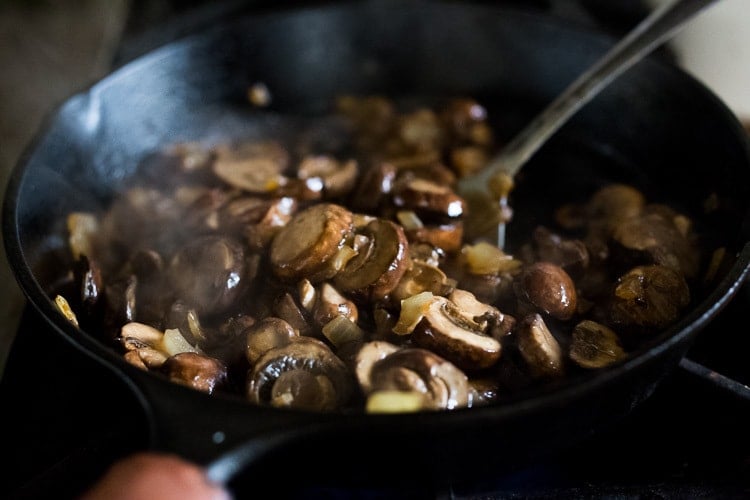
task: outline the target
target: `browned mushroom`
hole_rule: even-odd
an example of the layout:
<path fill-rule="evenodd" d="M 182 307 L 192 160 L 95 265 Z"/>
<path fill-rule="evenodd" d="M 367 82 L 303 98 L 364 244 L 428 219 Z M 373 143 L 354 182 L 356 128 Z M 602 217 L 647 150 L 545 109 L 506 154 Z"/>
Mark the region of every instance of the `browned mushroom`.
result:
<path fill-rule="evenodd" d="M 317 325 L 322 326 L 329 322 L 338 316 L 343 316 L 352 322 L 356 323 L 359 317 L 359 313 L 357 307 L 354 302 L 345 297 L 330 283 L 325 282 L 321 284 L 319 291 L 316 296 L 316 300 L 312 308 L 312 316 Z"/>
<path fill-rule="evenodd" d="M 572 342 L 570 347 L 569 356 L 575 363 L 584 368 L 593 369 L 602 368 L 616 362 L 626 356 L 616 332 L 606 326 L 591 320 L 583 320 L 575 326 L 572 335 Z"/>
<path fill-rule="evenodd" d="M 149 325 L 136 322 L 131 322 L 124 324 L 120 331 L 119 341 L 126 351 L 136 351 L 136 355 L 129 355 L 128 360 L 137 366 L 145 366 L 149 368 L 159 368 L 166 360 L 170 356 L 184 352 L 200 352 L 197 348 L 188 342 L 177 329 L 169 329 L 164 332 L 158 330 Z"/>
<path fill-rule="evenodd" d="M 632 217 L 617 224 L 613 230 L 612 238 L 616 244 L 615 248 L 618 252 L 617 258 L 633 264 L 659 264 L 670 268 L 681 273 L 687 278 L 692 278 L 697 274 L 699 254 L 685 229 L 677 224 L 684 224 L 685 219 L 673 211 L 665 208 L 658 211 L 651 211 Z"/>
<path fill-rule="evenodd" d="M 193 352 L 183 352 L 170 357 L 166 360 L 161 369 L 172 382 L 181 384 L 206 393 L 211 394 L 226 383 L 227 377 L 227 367 L 217 359 Z"/>
<path fill-rule="evenodd" d="M 229 309 L 246 289 L 247 270 L 244 250 L 239 243 L 228 237 L 210 235 L 194 239 L 172 257 L 169 268 L 170 281 L 177 297 L 184 301 L 201 315 L 216 315 Z"/>
<path fill-rule="evenodd" d="M 293 337 L 297 337 L 300 334 L 290 324 L 280 318 L 272 317 L 265 317 L 246 330 L 246 357 L 251 366 L 255 364 L 262 355 L 274 348 L 280 347 L 289 343 Z"/>
<path fill-rule="evenodd" d="M 453 283 L 449 280 L 444 271 L 437 266 L 424 261 L 412 259 L 411 265 L 402 277 L 397 286 L 391 293 L 391 300 L 397 303 L 410 297 L 426 291 L 433 293 L 435 295 L 445 295 L 452 289 Z"/>
<path fill-rule="evenodd" d="M 273 193 L 289 181 L 283 174 L 289 163 L 289 154 L 280 144 L 274 141 L 265 142 L 248 142 L 235 146 L 221 145 L 215 148 L 216 158 L 213 164 L 213 168 L 215 175 L 231 186 L 251 193 L 264 194 Z"/>
<path fill-rule="evenodd" d="M 321 178 L 323 183 L 324 195 L 325 199 L 339 198 L 348 194 L 353 188 L 357 180 L 358 166 L 356 160 L 349 160 L 345 162 L 341 162 L 332 156 L 324 155 L 316 155 L 304 157 L 298 167 L 297 174 L 299 178 L 304 179 L 315 177 Z"/>
<path fill-rule="evenodd" d="M 247 396 L 254 403 L 283 407 L 317 410 L 331 410 L 341 408 L 348 400 L 353 390 L 353 381 L 344 362 L 339 358 L 322 342 L 314 338 L 301 336 L 292 338 L 288 344 L 271 349 L 261 356 L 248 373 Z"/>
<path fill-rule="evenodd" d="M 376 219 L 369 223 L 361 232 L 367 237 L 367 246 L 361 249 L 333 279 L 334 285 L 343 292 L 350 293 L 367 300 L 378 300 L 383 298 L 395 289 L 408 267 L 410 260 L 407 240 L 402 228 L 393 222 L 383 219 Z"/>
<path fill-rule="evenodd" d="M 620 325 L 640 331 L 656 331 L 667 326 L 676 320 L 683 308 L 687 306 L 690 300 L 690 290 L 682 275 L 670 268 L 657 265 L 636 267 L 618 279 L 609 309 L 611 319 L 614 325 Z"/>
<path fill-rule="evenodd" d="M 533 232 L 532 236 L 537 256 L 536 260 L 548 262 L 552 263 L 561 267 L 572 277 L 582 277 L 589 264 L 589 256 L 588 249 L 583 241 L 575 239 L 566 239 L 555 233 L 543 226 L 538 226 Z"/>
<path fill-rule="evenodd" d="M 467 377 L 461 370 L 451 363 L 438 355 L 428 350 L 419 348 L 405 348 L 395 351 L 373 364 L 370 370 L 370 393 L 393 390 L 400 391 L 418 392 L 424 395 L 425 408 L 430 410 L 453 409 L 471 406 L 471 400 L 472 392 Z"/>
<path fill-rule="evenodd" d="M 537 377 L 557 377 L 563 374 L 564 368 L 563 352 L 560 345 L 550 331 L 543 319 L 537 312 L 522 318 L 516 331 L 519 352 L 527 364 L 532 374 Z"/>
<path fill-rule="evenodd" d="M 565 320 L 571 318 L 576 311 L 577 303 L 577 294 L 574 282 L 570 277 L 560 266 L 547 262 L 538 262 L 525 267 L 517 277 L 514 283 L 514 287 L 521 306 L 549 315 L 558 319 Z"/>
<path fill-rule="evenodd" d="M 441 120 L 450 135 L 452 140 L 460 144 L 468 143 L 486 146 L 490 144 L 492 139 L 491 131 L 486 123 L 488 116 L 487 109 L 474 99 L 465 97 L 451 99 L 440 113 Z"/>
<path fill-rule="evenodd" d="M 450 186 L 423 178 L 415 177 L 405 181 L 397 182 L 392 193 L 392 200 L 395 206 L 401 208 L 419 212 L 424 211 L 452 218 L 457 218 L 462 216 L 466 210 L 466 204 L 463 198 L 456 194 Z"/>
<path fill-rule="evenodd" d="M 302 335 L 309 336 L 315 336 L 318 332 L 318 326 L 314 324 L 312 317 L 299 303 L 297 299 L 290 292 L 284 292 L 275 300 L 272 306 L 272 314 L 288 323 Z"/>
<path fill-rule="evenodd" d="M 432 110 L 428 108 L 422 108 L 401 116 L 398 125 L 398 137 L 406 146 L 409 150 L 418 151 L 430 151 L 439 150 L 444 139 L 444 133 L 436 113 Z"/>
<path fill-rule="evenodd" d="M 299 212 L 274 236 L 269 249 L 269 256 L 274 273 L 281 278 L 297 280 L 307 278 L 313 283 L 330 277 L 336 271 L 329 266 L 329 262 L 337 253 L 352 231 L 353 215 L 349 210 L 340 205 L 328 203 L 319 203 L 311 206 Z"/>
<path fill-rule="evenodd" d="M 372 391 L 371 380 L 371 372 L 374 364 L 399 349 L 399 347 L 389 342 L 380 340 L 376 340 L 363 343 L 354 354 L 351 359 L 351 368 L 355 375 L 361 389 L 364 394 L 368 394 Z"/>
<path fill-rule="evenodd" d="M 435 247 L 439 248 L 446 253 L 453 253 L 459 251 L 463 242 L 464 232 L 464 226 L 462 220 L 457 220 L 449 223 L 430 225 L 426 225 L 406 230 L 406 235 L 410 243 L 425 243 Z"/>
<path fill-rule="evenodd" d="M 289 197 L 282 197 L 269 199 L 247 196 L 243 196 L 234 199 L 226 204 L 219 214 L 221 227 L 231 232 L 243 234 L 248 245 L 252 249 L 260 251 L 265 249 L 276 233 L 291 220 L 299 205 L 296 199 Z"/>
<path fill-rule="evenodd" d="M 451 301 L 444 297 L 434 296 L 425 311 L 423 317 L 414 330 L 412 337 L 417 345 L 432 350 L 455 364 L 460 368 L 474 370 L 486 368 L 496 363 L 500 357 L 501 351 L 501 345 L 499 341 L 488 334 L 488 325 L 486 321 L 478 322 L 473 319 L 477 310 L 465 311 Z"/>
<path fill-rule="evenodd" d="M 355 210 L 364 212 L 375 213 L 381 206 L 391 192 L 397 176 L 398 170 L 394 164 L 389 162 L 379 161 L 369 166 L 361 175 L 352 198 L 352 205 Z"/>

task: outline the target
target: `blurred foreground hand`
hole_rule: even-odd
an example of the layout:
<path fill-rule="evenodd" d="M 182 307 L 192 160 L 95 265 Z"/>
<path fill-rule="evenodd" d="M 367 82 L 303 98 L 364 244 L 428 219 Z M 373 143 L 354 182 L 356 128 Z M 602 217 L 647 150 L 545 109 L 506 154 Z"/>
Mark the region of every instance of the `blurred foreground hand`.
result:
<path fill-rule="evenodd" d="M 140 452 L 120 460 L 111 466 L 99 480 L 82 496 L 81 500 L 195 500 L 228 500 L 232 497 L 224 488 L 208 481 L 202 468 L 175 455 L 150 452 Z"/>

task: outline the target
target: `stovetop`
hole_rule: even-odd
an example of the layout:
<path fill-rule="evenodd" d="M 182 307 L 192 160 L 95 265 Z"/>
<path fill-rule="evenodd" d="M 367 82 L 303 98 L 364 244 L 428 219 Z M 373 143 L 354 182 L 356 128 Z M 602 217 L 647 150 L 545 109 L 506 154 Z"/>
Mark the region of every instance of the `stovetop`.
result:
<path fill-rule="evenodd" d="M 750 350 L 750 333 L 744 321 L 750 302 L 750 285 L 746 284 L 721 315 L 703 331 L 681 365 L 658 387 L 654 394 L 622 421 L 579 444 L 516 472 L 498 471 L 497 477 L 469 484 L 424 484 L 403 491 L 373 483 L 343 490 L 311 484 L 288 484 L 288 496 L 298 498 L 567 499 L 618 499 L 750 498 L 750 388 L 750 364 L 745 360 Z M 0 498 L 73 498 L 86 488 L 114 461 L 147 446 L 145 417 L 135 399 L 118 378 L 56 336 L 30 307 L 23 316 L 0 385 L 0 440 L 8 463 L 0 474 Z M 160 9 L 149 8 L 150 0 L 133 0 L 127 34 L 113 62 L 115 67 L 153 47 L 228 16 L 244 2 L 225 2 L 226 10 L 208 6 L 209 2 L 160 2 Z M 644 12 L 640 2 L 603 0 L 509 2 L 553 11 L 605 28 L 617 36 L 630 27 Z"/>

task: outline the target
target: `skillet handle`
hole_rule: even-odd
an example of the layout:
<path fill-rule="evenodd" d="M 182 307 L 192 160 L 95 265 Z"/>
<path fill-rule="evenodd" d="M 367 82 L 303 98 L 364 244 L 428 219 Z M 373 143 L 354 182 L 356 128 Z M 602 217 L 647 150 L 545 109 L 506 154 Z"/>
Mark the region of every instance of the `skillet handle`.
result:
<path fill-rule="evenodd" d="M 750 387 L 745 384 L 692 360 L 688 357 L 681 359 L 679 366 L 680 369 L 711 384 L 720 389 L 746 401 L 750 402 Z"/>
<path fill-rule="evenodd" d="M 737 291 L 718 317 L 711 323 L 711 331 L 705 335 L 701 335 L 697 340 L 702 343 L 695 351 L 695 357 L 691 356 L 691 350 L 678 364 L 680 370 L 740 399 L 750 402 L 750 387 L 744 383 L 714 369 L 710 366 L 721 366 L 721 369 L 736 373 L 745 366 L 745 360 L 733 358 L 739 346 L 739 351 L 746 352 L 742 347 L 750 347 L 750 342 L 743 340 L 744 336 L 737 338 L 737 334 L 743 334 L 734 326 L 745 317 L 744 310 L 750 302 L 750 281 L 747 276 L 749 271 L 745 269 L 737 281 Z M 741 253 L 746 254 L 750 253 L 750 244 L 747 244 Z M 726 349 L 727 346 L 735 346 L 734 350 Z M 744 344 L 737 346 L 737 342 L 744 342 Z"/>

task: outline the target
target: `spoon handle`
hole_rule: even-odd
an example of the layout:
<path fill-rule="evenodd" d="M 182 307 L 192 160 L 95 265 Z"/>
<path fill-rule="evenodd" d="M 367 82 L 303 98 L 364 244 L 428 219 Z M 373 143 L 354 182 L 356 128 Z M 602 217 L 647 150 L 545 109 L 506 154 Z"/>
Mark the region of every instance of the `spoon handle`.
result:
<path fill-rule="evenodd" d="M 704 8 L 719 0 L 675 0 L 656 9 L 642 21 L 624 38 L 610 50 L 589 69 L 581 75 L 539 115 L 533 120 L 478 174 L 475 182 L 485 186 L 489 180 L 503 171 L 513 177 L 527 161 L 544 143 L 557 130 L 579 109 L 593 98 L 614 79 L 670 37 L 691 18 Z"/>

